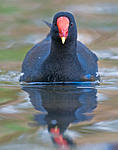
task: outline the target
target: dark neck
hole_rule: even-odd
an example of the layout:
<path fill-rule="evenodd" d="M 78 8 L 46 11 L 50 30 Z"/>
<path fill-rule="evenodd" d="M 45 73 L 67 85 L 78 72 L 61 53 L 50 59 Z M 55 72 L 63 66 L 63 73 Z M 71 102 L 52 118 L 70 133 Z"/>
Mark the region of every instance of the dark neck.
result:
<path fill-rule="evenodd" d="M 60 41 L 51 40 L 51 49 L 50 56 L 52 56 L 57 57 L 55 58 L 61 57 L 65 59 L 67 55 L 67 58 L 69 56 L 75 58 L 77 57 L 77 53 L 76 49 L 77 45 L 77 41 L 69 41 L 71 42 L 67 41 L 66 40 L 65 44 L 62 44 L 60 39 Z"/>

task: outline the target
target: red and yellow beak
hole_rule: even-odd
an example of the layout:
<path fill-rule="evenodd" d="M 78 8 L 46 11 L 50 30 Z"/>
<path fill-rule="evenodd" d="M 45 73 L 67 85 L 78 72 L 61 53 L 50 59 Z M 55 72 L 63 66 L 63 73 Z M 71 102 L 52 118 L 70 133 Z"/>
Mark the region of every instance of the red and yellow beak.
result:
<path fill-rule="evenodd" d="M 57 24 L 59 31 L 59 35 L 62 41 L 62 44 L 64 44 L 68 35 L 69 19 L 66 17 L 59 17 L 57 20 Z"/>

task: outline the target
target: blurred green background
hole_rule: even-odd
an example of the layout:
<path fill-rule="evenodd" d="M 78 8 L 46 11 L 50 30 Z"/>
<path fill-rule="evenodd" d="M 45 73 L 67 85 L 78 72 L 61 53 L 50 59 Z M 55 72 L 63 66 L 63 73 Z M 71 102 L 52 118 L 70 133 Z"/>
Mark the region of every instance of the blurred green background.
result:
<path fill-rule="evenodd" d="M 107 0 L 93 1 L 95 0 L 73 0 L 75 1 L 67 0 L 64 1 L 60 0 L 56 1 L 52 0 L 47 0 L 49 1 L 43 0 L 1 0 L 0 3 L 0 69 L 11 69 L 20 70 L 21 64 L 25 56 L 27 51 L 35 44 L 39 42 L 44 39 L 46 35 L 49 31 L 48 27 L 40 20 L 42 19 L 51 22 L 54 14 L 60 11 L 68 11 L 72 13 L 75 17 L 77 23 L 78 29 L 78 39 L 80 40 L 91 49 L 98 52 L 106 50 L 113 53 L 113 55 L 117 54 L 115 49 L 118 45 L 117 35 L 118 25 L 118 1 L 114 0 L 112 2 Z M 109 65 L 112 62 L 108 62 Z M 114 61 L 113 64 L 114 66 Z"/>

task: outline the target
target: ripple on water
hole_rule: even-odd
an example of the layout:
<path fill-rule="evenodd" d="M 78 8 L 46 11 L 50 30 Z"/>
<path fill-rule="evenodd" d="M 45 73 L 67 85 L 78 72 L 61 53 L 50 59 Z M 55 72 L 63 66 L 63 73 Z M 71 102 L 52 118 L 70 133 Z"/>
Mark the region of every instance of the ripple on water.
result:
<path fill-rule="evenodd" d="M 0 82 L 4 83 L 2 82 L 8 82 L 9 84 L 9 82 L 13 84 L 15 84 L 19 83 L 20 72 L 18 71 L 12 71 L 4 72 L 6 71 L 1 71 L 0 74 Z"/>
<path fill-rule="evenodd" d="M 11 114 L 21 113 L 23 111 L 15 109 L 13 105 L 11 105 L 4 107 L 0 108 L 0 113 Z"/>
<path fill-rule="evenodd" d="M 85 34 L 81 34 L 79 33 L 77 37 L 78 41 L 82 41 L 81 42 L 88 45 L 95 41 L 99 36 L 94 34 L 95 35 L 89 34 L 85 33 L 87 34 L 83 33 Z"/>
<path fill-rule="evenodd" d="M 116 86 L 110 88 L 114 88 L 115 91 L 118 87 L 118 86 L 117 82 L 118 84 L 118 71 L 117 67 L 109 68 L 104 68 L 106 67 L 102 68 L 99 68 L 99 72 L 101 77 L 101 84 L 105 84 L 110 85 L 105 87 L 105 88 L 109 88 L 109 86 L 114 85 L 116 85 Z"/>
<path fill-rule="evenodd" d="M 113 67 L 115 68 L 99 68 L 100 75 L 104 77 L 118 77 L 118 71 L 117 67 Z"/>
<path fill-rule="evenodd" d="M 97 101 L 101 101 L 108 100 L 108 98 L 105 94 L 99 93 L 97 93 Z"/>
<path fill-rule="evenodd" d="M 43 38 L 47 35 L 41 34 L 36 34 L 34 35 L 30 35 L 26 36 L 24 40 L 23 39 L 25 45 L 26 44 L 36 44 L 40 42 L 42 42 L 40 41 L 44 39 Z"/>
<path fill-rule="evenodd" d="M 76 12 L 80 13 L 89 14 L 105 14 L 109 15 L 107 14 L 111 15 L 116 14 L 114 15 L 118 14 L 118 4 L 109 2 L 104 2 L 100 3 L 99 1 L 99 3 L 87 4 L 73 5 L 69 6 L 68 5 L 66 9 L 71 11 L 72 13 L 76 13 Z"/>
<path fill-rule="evenodd" d="M 93 52 L 98 56 L 99 59 L 114 59 L 114 60 L 118 59 L 118 55 L 116 54 L 114 54 L 114 52 L 106 50 L 102 50 L 102 54 L 101 56 L 101 51 L 100 50 L 97 50 Z"/>
<path fill-rule="evenodd" d="M 112 150 L 109 148 L 113 145 L 107 143 L 103 143 L 101 144 L 95 144 L 91 145 L 89 144 L 83 145 L 79 147 L 79 150 Z"/>
<path fill-rule="evenodd" d="M 92 126 L 83 127 L 81 128 L 86 129 L 98 131 L 111 132 L 116 132 L 114 133 L 118 132 L 118 119 L 116 120 L 108 121 L 104 121 L 98 122 L 92 125 Z"/>

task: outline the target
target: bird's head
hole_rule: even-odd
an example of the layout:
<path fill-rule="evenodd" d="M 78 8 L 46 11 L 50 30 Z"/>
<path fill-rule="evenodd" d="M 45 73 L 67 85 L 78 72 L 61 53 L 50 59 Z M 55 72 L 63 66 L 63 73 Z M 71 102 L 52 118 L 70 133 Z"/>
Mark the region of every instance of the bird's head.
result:
<path fill-rule="evenodd" d="M 67 41 L 70 42 L 74 40 L 74 41 L 77 40 L 77 30 L 75 20 L 72 14 L 67 12 L 61 12 L 57 13 L 54 17 L 51 29 L 51 37 L 52 39 L 62 43 L 63 44 L 65 44 Z"/>

